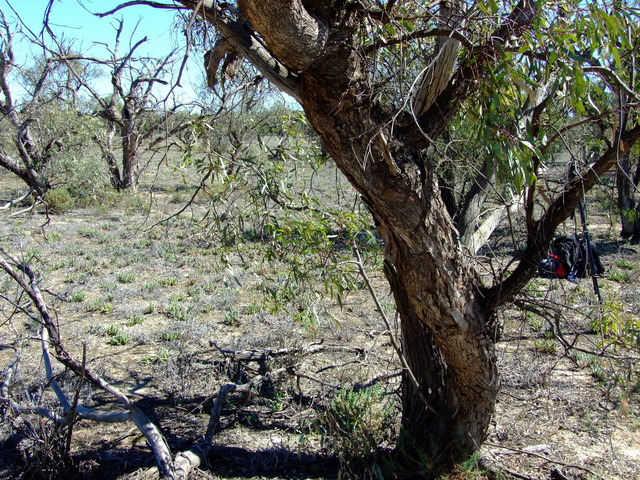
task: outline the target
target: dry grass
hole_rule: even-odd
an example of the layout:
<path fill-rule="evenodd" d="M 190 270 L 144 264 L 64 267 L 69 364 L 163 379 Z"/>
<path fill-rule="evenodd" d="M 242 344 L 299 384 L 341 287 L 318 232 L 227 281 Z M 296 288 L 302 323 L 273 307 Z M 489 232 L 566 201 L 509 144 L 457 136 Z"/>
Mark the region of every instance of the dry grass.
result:
<path fill-rule="evenodd" d="M 266 245 L 258 239 L 232 248 L 220 246 L 214 232 L 202 232 L 198 207 L 179 219 L 155 225 L 180 208 L 177 197 L 188 198 L 193 185 L 173 184 L 167 178 L 152 195 L 146 192 L 48 217 L 39 214 L 10 217 L 3 211 L 0 234 L 4 247 L 22 255 L 42 276 L 42 287 L 52 294 L 47 299 L 57 314 L 65 343 L 76 357 L 86 344 L 89 365 L 131 396 L 160 425 L 174 452 L 190 446 L 205 430 L 214 395 L 222 385 L 289 368 L 289 373 L 262 383 L 256 393 L 231 395 L 225 405 L 212 457 L 217 461 L 203 469 L 202 478 L 335 478 L 339 468 L 329 449 L 333 445 L 348 446 L 348 436 L 337 441 L 325 420 L 344 389 L 369 384 L 373 379 L 388 378 L 374 397 L 390 404 L 382 426 L 397 418 L 398 364 L 366 288 L 348 294 L 341 308 L 329 295 L 315 298 L 315 316 L 301 316 L 285 304 L 276 306 L 265 294 L 265 282 L 285 282 L 285 265 L 264 260 Z M 517 310 L 504 311 L 505 333 L 499 348 L 503 387 L 490 436 L 478 459 L 494 473 L 472 464 L 449 478 L 584 478 L 628 479 L 640 476 L 640 407 L 636 383 L 623 394 L 587 358 L 567 353 L 557 334 L 561 333 L 586 351 L 598 341 L 589 318 L 590 285 L 537 279 L 527 292 L 532 298 L 577 307 L 563 309 L 559 324 Z M 90 478 L 134 478 L 138 471 L 153 465 L 153 458 L 140 434 L 124 425 L 97 425 L 82 421 L 75 428 L 72 455 L 74 466 L 56 465 L 46 467 L 79 472 Z M 0 368 L 3 372 L 13 357 L 14 327 L 23 338 L 23 360 L 12 390 L 18 395 L 39 395 L 44 384 L 36 341 L 27 339 L 35 333 L 35 325 L 22 320 L 0 325 Z M 32 420 L 30 429 L 7 417 L 0 427 L 0 477 L 19 478 L 25 471 L 23 460 L 43 448 L 50 423 Z M 625 312 L 638 315 L 640 304 L 640 254 L 610 243 L 602 258 L 608 270 L 628 273 L 600 280 L 606 299 L 619 301 Z M 385 307 L 394 308 L 383 275 L 372 266 L 370 274 Z M 81 399 L 91 405 L 109 408 L 109 399 L 82 386 Z M 280 350 L 286 353 L 244 361 L 230 351 Z M 59 369 L 60 382 L 72 392 L 76 382 Z M 13 189 L 13 181 L 3 173 L 0 184 Z M 54 400 L 45 389 L 41 404 L 49 404 Z M 601 239 L 607 234 L 604 227 L 594 232 Z M 315 354 L 304 348 L 322 344 Z M 9 293 L 12 287 L 3 283 L 2 292 Z M 562 331 L 550 332 L 560 324 Z"/>

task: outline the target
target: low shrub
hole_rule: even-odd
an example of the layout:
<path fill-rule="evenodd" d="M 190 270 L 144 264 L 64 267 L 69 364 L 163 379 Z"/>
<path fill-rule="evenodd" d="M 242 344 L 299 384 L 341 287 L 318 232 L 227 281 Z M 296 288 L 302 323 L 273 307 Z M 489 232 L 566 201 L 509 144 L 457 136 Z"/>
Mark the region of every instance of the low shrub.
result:
<path fill-rule="evenodd" d="M 66 188 L 58 188 L 47 191 L 44 197 L 44 200 L 50 212 L 55 213 L 62 213 L 69 210 L 75 206 L 75 200 Z"/>

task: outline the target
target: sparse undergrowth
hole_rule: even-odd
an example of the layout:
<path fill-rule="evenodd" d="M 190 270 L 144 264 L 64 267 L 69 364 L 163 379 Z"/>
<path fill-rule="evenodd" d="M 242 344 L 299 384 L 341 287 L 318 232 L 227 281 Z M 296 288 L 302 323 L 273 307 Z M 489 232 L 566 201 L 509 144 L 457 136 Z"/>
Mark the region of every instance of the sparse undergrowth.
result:
<path fill-rule="evenodd" d="M 174 452 L 202 433 L 221 385 L 254 382 L 252 390 L 233 392 L 226 397 L 214 443 L 216 462 L 208 467 L 209 474 L 223 478 L 266 476 L 274 478 L 378 478 L 399 432 L 399 363 L 377 312 L 356 271 L 347 263 L 334 262 L 332 269 L 341 274 L 331 279 L 316 275 L 304 245 L 350 258 L 349 238 L 342 235 L 360 228 L 357 222 L 344 232 L 315 226 L 313 218 L 298 221 L 294 230 L 271 230 L 268 235 L 249 235 L 241 242 L 217 241 L 213 230 L 205 231 L 197 213 L 149 228 L 176 209 L 170 189 L 163 196 L 154 195 L 151 211 L 132 213 L 130 197 L 105 212 L 96 207 L 76 207 L 70 214 L 52 216 L 44 229 L 41 215 L 5 218 L 1 234 L 41 275 L 70 351 L 79 358 L 85 343 L 88 364 L 128 393 L 160 424 Z M 599 280 L 607 303 L 596 309 L 587 278 L 578 284 L 537 278 L 526 291 L 533 304 L 544 303 L 550 307 L 543 316 L 524 310 L 504 312 L 504 339 L 499 345 L 504 387 L 489 441 L 479 456 L 460 466 L 445 479 L 545 478 L 557 468 L 568 478 L 630 478 L 637 473 L 639 415 L 637 363 L 639 290 L 636 268 L 638 256 L 631 250 L 604 252 L 609 275 Z M 23 470 L 24 460 L 38 470 L 71 479 L 75 471 L 97 478 L 136 478 L 136 470 L 154 464 L 143 438 L 124 429 L 81 421 L 74 428 L 71 450 L 65 451 L 66 437 L 52 427 L 52 421 L 25 417 L 3 421 L 1 467 L 6 476 L 35 476 L 35 470 Z M 45 408 L 55 401 L 39 373 L 39 360 L 33 339 L 22 342 L 22 364 L 12 388 L 24 388 L 20 398 Z M 106 408 L 110 400 L 58 370 L 60 383 L 70 392 L 79 391 L 79 399 Z M 39 327 L 35 319 L 15 322 L 5 308 L 1 344 L 13 345 L 15 330 L 35 336 Z M 365 259 L 385 310 L 393 318 L 393 304 L 374 253 Z M 356 236 L 358 248 L 378 248 L 376 237 Z M 0 353 L 3 370 L 10 363 L 14 350 L 5 347 Z M 15 288 L 3 279 L 2 295 L 14 295 Z M 119 458 L 108 471 L 99 458 Z M 628 281 L 621 282 L 615 271 L 629 273 Z M 326 253 L 312 264 L 333 258 Z"/>

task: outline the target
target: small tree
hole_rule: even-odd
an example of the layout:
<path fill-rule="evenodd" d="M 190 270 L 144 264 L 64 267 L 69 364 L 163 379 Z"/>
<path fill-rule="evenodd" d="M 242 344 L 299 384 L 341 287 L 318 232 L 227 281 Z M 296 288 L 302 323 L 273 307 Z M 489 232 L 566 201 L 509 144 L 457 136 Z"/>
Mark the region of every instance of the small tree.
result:
<path fill-rule="evenodd" d="M 106 135 L 95 135 L 94 140 L 99 146 L 109 169 L 111 184 L 117 190 L 136 189 L 139 181 L 141 153 L 173 132 L 160 133 L 167 127 L 167 112 L 170 117 L 177 111 L 178 105 L 167 111 L 164 101 L 156 96 L 155 87 L 159 84 L 165 85 L 169 84 L 163 77 L 167 75 L 174 62 L 173 52 L 163 58 L 141 57 L 136 56 L 137 51 L 147 40 L 146 36 L 135 43 L 126 54 L 120 55 L 124 21 L 119 21 L 116 30 L 115 45 L 108 59 L 61 54 L 57 60 L 66 62 L 73 72 L 72 61 L 84 60 L 108 69 L 112 88 L 110 95 L 102 95 L 76 71 L 75 80 L 87 91 L 97 105 L 96 114 L 105 121 L 107 129 Z M 184 127 L 180 125 L 174 127 L 175 131 Z M 120 161 L 116 160 L 120 149 Z"/>
<path fill-rule="evenodd" d="M 43 87 L 58 65 L 49 58 L 43 58 L 38 67 L 31 70 L 32 78 L 31 87 L 25 94 L 21 102 L 17 103 L 11 86 L 12 82 L 10 78 L 17 66 L 13 48 L 13 33 L 4 13 L 0 9 L 0 24 L 2 45 L 0 45 L 0 88 L 3 97 L 0 101 L 0 111 L 3 116 L 2 123 L 9 138 L 7 144 L 0 145 L 0 166 L 10 171 L 24 181 L 38 198 L 42 198 L 51 186 L 43 172 L 56 152 L 63 148 L 62 139 L 57 137 L 47 138 L 38 135 L 38 110 L 43 104 Z"/>
<path fill-rule="evenodd" d="M 4 115 L 0 122 L 2 128 L 0 148 L 0 166 L 12 172 L 24 181 L 39 199 L 51 188 L 67 187 L 76 194 L 82 195 L 103 182 L 97 181 L 102 173 L 92 162 L 93 158 L 88 150 L 92 144 L 91 137 L 101 128 L 95 120 L 86 116 L 86 99 L 81 95 L 79 78 L 83 83 L 96 80 L 97 72 L 88 62 L 77 60 L 70 63 L 61 60 L 58 53 L 53 54 L 42 41 L 28 32 L 20 35 L 34 47 L 41 47 L 44 54 L 28 59 L 28 63 L 14 57 L 12 30 L 5 17 L 0 16 L 3 43 L 0 55 L 0 86 L 2 98 L 0 106 Z M 64 43 L 57 48 L 68 56 L 74 56 L 72 45 Z"/>

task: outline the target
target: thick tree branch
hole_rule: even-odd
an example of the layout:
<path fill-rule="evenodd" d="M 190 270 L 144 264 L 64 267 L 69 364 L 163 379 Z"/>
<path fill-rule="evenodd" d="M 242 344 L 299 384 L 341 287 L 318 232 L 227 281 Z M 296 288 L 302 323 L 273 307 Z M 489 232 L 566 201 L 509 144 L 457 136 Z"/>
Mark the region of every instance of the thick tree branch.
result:
<path fill-rule="evenodd" d="M 423 73 L 422 78 L 414 96 L 412 108 L 412 115 L 418 117 L 428 110 L 447 85 L 454 69 L 462 43 L 451 35 L 447 37 L 441 36 L 437 38 L 433 55 Z M 443 2 L 440 7 L 440 11 L 446 25 L 457 27 L 463 22 L 464 17 L 463 13 L 464 3 L 458 0 L 451 2 Z"/>
<path fill-rule="evenodd" d="M 471 50 L 465 62 L 460 65 L 450 78 L 447 85 L 441 88 L 441 82 L 435 82 L 434 87 L 439 94 L 430 102 L 432 96 L 421 91 L 429 88 L 429 84 L 423 81 L 418 90 L 414 104 L 414 113 L 407 118 L 401 128 L 402 134 L 405 138 L 419 148 L 426 148 L 434 138 L 438 137 L 446 128 L 465 100 L 480 87 L 478 80 L 483 77 L 489 65 L 495 64 L 500 55 L 498 51 L 509 40 L 519 36 L 531 25 L 537 13 L 537 5 L 530 0 L 521 0 L 510 14 L 490 37 L 486 43 Z M 441 60 L 440 65 L 436 64 L 431 68 L 437 68 L 439 75 L 448 75 L 446 67 L 453 59 L 449 58 L 448 63 Z"/>
<path fill-rule="evenodd" d="M 142 5 L 151 7 L 159 9 L 178 10 L 182 10 L 184 8 L 173 4 L 168 4 L 147 0 L 134 0 L 132 1 L 124 2 L 113 9 L 109 11 L 101 13 L 95 13 L 96 17 L 102 18 L 116 13 L 120 10 L 132 6 L 138 6 Z"/>
<path fill-rule="evenodd" d="M 15 161 L 5 152 L 0 145 L 0 166 L 6 169 L 14 174 L 20 178 L 28 184 L 29 182 L 29 177 L 28 173 L 23 165 L 21 165 Z"/>
<path fill-rule="evenodd" d="M 243 19 L 235 20 L 226 12 L 210 0 L 203 3 L 196 0 L 179 0 L 183 5 L 194 10 L 195 14 L 199 15 L 216 27 L 220 34 L 231 42 L 239 53 L 245 56 L 262 74 L 278 88 L 300 101 L 300 81 L 297 75 L 292 72 L 269 51 L 255 33 Z"/>
<path fill-rule="evenodd" d="M 239 0 L 238 4 L 243 14 L 264 40 L 268 48 L 290 69 L 301 72 L 306 70 L 320 60 L 324 54 L 329 35 L 327 26 L 307 11 L 301 0 Z"/>

